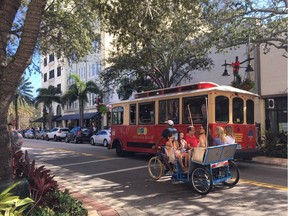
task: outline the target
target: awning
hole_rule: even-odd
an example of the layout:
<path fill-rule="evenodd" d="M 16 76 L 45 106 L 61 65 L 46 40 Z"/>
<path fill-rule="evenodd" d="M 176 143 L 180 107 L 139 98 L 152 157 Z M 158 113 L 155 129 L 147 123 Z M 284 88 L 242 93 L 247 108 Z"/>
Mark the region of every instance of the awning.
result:
<path fill-rule="evenodd" d="M 65 115 L 59 118 L 57 118 L 57 121 L 62 120 L 76 120 L 80 119 L 80 114 L 72 114 L 70 115 Z M 96 117 L 98 113 L 96 112 L 94 113 L 84 113 L 84 119 L 91 119 L 96 118 Z"/>
<path fill-rule="evenodd" d="M 52 121 L 54 121 L 58 120 L 59 117 L 61 117 L 61 115 L 56 115 L 52 116 Z M 31 122 L 43 122 L 43 117 L 41 117 L 37 119 Z M 46 123 L 48 120 L 49 119 L 46 119 Z"/>

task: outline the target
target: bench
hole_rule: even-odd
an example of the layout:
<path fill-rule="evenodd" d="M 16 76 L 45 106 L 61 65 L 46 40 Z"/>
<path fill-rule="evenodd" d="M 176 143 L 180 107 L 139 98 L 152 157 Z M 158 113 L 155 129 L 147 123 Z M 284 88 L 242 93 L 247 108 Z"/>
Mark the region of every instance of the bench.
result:
<path fill-rule="evenodd" d="M 216 163 L 221 161 L 230 160 L 234 159 L 234 155 L 238 144 L 225 144 L 227 145 L 213 146 L 207 148 L 199 147 L 194 148 L 192 156 L 192 162 L 204 165 L 208 165 L 212 163 Z"/>

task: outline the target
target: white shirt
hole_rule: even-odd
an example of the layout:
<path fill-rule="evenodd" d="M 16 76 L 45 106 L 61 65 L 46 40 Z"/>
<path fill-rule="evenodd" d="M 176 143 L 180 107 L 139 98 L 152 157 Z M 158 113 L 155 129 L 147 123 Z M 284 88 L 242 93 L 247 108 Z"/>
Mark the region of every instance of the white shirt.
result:
<path fill-rule="evenodd" d="M 226 137 L 226 143 L 229 144 L 235 144 L 235 139 L 228 135 Z"/>

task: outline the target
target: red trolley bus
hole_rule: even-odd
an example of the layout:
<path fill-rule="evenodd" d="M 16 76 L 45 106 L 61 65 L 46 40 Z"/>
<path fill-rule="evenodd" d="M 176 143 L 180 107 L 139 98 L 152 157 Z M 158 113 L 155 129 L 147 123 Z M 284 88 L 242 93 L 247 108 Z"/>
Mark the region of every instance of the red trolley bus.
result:
<path fill-rule="evenodd" d="M 110 149 L 115 148 L 117 156 L 125 156 L 125 153 L 130 152 L 155 153 L 155 149 L 152 148 L 159 139 L 163 130 L 168 126 L 164 123 L 169 119 L 174 121 L 174 127 L 178 130 L 187 131 L 187 127 L 191 124 L 191 117 L 196 130 L 196 136 L 201 124 L 207 124 L 214 138 L 215 136 L 215 127 L 230 125 L 233 127 L 237 143 L 239 144 L 234 158 L 249 159 L 257 155 L 258 151 L 256 144 L 256 131 L 254 119 L 255 100 L 258 96 L 253 93 L 229 86 L 220 86 L 214 83 L 208 82 L 201 82 L 199 83 L 156 90 L 136 94 L 135 99 L 122 101 L 112 104 L 111 123 L 111 141 L 109 147 Z"/>

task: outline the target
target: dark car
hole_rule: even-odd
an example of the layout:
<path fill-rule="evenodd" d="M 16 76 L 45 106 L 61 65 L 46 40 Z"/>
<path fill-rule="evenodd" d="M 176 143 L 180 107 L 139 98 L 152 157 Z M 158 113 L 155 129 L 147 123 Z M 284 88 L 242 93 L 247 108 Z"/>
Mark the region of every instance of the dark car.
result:
<path fill-rule="evenodd" d="M 77 143 L 90 142 L 90 138 L 93 134 L 91 128 L 82 127 L 77 126 L 70 130 L 71 131 L 67 133 L 65 140 L 65 142 L 70 143 L 68 142 L 73 141 L 73 143 Z"/>

